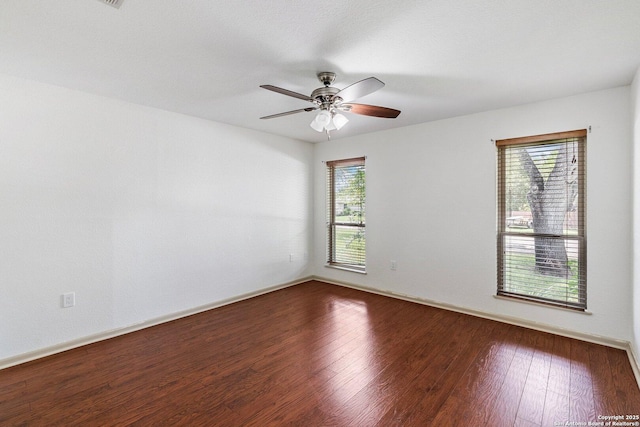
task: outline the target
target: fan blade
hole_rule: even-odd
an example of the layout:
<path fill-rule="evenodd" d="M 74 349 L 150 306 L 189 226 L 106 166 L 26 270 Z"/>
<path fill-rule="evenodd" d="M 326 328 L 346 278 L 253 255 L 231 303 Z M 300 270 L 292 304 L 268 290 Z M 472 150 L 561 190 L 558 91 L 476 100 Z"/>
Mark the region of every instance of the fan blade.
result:
<path fill-rule="evenodd" d="M 380 89 L 386 84 L 374 77 L 369 77 L 369 78 L 359 81 L 347 87 L 336 93 L 334 97 L 340 97 L 343 101 L 347 102 L 358 98 L 363 97 Z"/>
<path fill-rule="evenodd" d="M 308 96 L 295 92 L 285 89 L 271 85 L 262 85 L 259 87 L 269 90 L 282 94 L 297 98 L 308 101 L 313 102 L 314 102 L 314 100 Z"/>
<path fill-rule="evenodd" d="M 307 107 L 309 108 L 300 109 L 271 115 L 262 117 L 259 119 L 270 119 L 284 116 L 298 113 L 303 112 L 308 112 L 318 109 L 315 107 Z"/>
<path fill-rule="evenodd" d="M 393 109 L 385 107 L 376 106 L 372 105 L 360 104 L 349 103 L 340 105 L 339 109 L 343 110 L 343 111 L 362 115 L 378 117 L 385 118 L 395 118 L 402 112 L 399 110 Z"/>

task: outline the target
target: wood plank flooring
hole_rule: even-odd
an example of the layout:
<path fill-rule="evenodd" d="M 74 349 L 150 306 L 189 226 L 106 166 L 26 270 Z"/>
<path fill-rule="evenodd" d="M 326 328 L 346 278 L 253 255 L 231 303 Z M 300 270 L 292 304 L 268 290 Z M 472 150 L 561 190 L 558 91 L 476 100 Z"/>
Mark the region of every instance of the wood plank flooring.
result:
<path fill-rule="evenodd" d="M 40 426 L 172 426 L 176 425 L 237 426 L 299 425 L 304 426 L 548 426 L 599 421 L 598 415 L 640 415 L 640 392 L 624 351 L 319 282 L 309 282 L 203 313 L 0 371 L 0 425 Z"/>

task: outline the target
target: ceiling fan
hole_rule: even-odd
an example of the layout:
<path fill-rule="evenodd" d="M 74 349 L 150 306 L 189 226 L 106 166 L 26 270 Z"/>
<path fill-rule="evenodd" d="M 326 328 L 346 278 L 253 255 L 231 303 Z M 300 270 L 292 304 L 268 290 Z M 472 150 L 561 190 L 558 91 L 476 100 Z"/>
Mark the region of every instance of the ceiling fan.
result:
<path fill-rule="evenodd" d="M 270 119 L 303 112 L 320 110 L 310 125 L 313 129 L 319 132 L 325 131 L 328 135 L 331 130 L 339 130 L 349 121 L 341 112 L 384 118 L 396 118 L 401 111 L 390 108 L 350 102 L 356 99 L 365 96 L 382 88 L 386 84 L 374 77 L 370 77 L 357 82 L 341 90 L 331 86 L 337 75 L 332 72 L 319 72 L 317 77 L 324 86 L 316 89 L 309 96 L 271 85 L 263 85 L 259 87 L 289 96 L 311 102 L 313 106 L 309 107 L 261 117 L 261 119 Z"/>

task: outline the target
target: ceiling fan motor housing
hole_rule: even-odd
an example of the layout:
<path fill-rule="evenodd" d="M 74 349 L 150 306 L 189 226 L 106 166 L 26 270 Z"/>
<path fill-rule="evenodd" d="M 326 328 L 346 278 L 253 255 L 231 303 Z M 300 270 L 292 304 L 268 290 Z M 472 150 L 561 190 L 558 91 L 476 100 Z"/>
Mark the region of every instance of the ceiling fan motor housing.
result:
<path fill-rule="evenodd" d="M 319 88 L 313 91 L 310 97 L 316 101 L 320 105 L 322 109 L 329 109 L 333 103 L 337 103 L 342 100 L 340 97 L 334 97 L 340 90 L 334 87 L 327 86 L 325 87 Z"/>

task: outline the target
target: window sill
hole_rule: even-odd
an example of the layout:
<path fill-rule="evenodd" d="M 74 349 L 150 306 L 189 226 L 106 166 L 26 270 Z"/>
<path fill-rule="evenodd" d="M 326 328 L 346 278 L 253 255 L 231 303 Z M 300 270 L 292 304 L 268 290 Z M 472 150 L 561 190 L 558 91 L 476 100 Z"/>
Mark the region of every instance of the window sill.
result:
<path fill-rule="evenodd" d="M 340 270 L 347 271 L 367 275 L 366 270 L 359 269 L 355 268 L 351 268 L 346 266 L 340 266 L 336 265 L 326 264 L 325 267 Z"/>
<path fill-rule="evenodd" d="M 551 304 L 540 303 L 535 301 L 517 298 L 507 296 L 497 295 L 492 296 L 497 299 L 502 300 L 521 303 L 541 307 L 545 307 L 563 311 L 575 313 L 579 314 L 592 315 L 593 313 L 587 310 L 574 309 L 565 307 L 558 306 Z"/>

